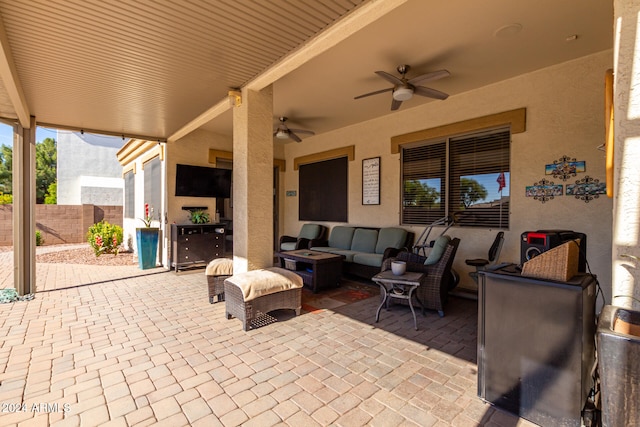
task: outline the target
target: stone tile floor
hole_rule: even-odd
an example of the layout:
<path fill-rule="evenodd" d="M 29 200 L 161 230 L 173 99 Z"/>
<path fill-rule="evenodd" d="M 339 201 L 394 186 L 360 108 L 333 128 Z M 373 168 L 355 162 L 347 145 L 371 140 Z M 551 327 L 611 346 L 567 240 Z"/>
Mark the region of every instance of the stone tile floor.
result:
<path fill-rule="evenodd" d="M 443 319 L 432 313 L 418 319 L 419 331 L 413 329 L 413 319 L 408 308 L 395 306 L 389 311 L 382 311 L 380 323 L 373 322 L 379 298 L 358 299 L 341 304 L 324 300 L 330 308 L 319 308 L 316 296 L 314 309 L 295 317 L 289 312 L 278 312 L 278 321 L 244 333 L 238 319 L 226 320 L 223 303 L 209 304 L 205 276 L 203 270 L 177 273 L 159 269 L 141 271 L 134 267 L 109 267 L 47 264 L 37 264 L 37 294 L 33 301 L 0 304 L 0 426 L 239 426 L 527 426 L 533 424 L 483 403 L 476 395 L 476 352 L 477 302 L 452 297 Z"/>

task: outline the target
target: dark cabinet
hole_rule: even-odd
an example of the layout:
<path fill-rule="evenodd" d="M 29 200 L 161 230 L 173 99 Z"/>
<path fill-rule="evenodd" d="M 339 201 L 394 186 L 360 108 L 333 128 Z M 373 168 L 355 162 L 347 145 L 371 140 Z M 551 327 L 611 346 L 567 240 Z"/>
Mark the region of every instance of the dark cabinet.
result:
<path fill-rule="evenodd" d="M 571 426 L 580 427 L 582 410 L 592 384 L 591 375 L 595 354 L 595 308 L 596 288 L 594 276 L 579 274 L 567 282 L 557 282 L 526 278 L 519 275 L 497 271 L 481 273 L 479 285 L 478 354 L 478 393 L 481 398 L 532 422 L 545 426 Z"/>
<path fill-rule="evenodd" d="M 185 225 L 171 224 L 171 267 L 177 271 L 184 268 L 199 266 L 205 266 L 212 260 L 216 258 L 224 257 L 225 251 L 225 229 L 223 224 L 209 224 L 197 225 L 195 224 Z"/>

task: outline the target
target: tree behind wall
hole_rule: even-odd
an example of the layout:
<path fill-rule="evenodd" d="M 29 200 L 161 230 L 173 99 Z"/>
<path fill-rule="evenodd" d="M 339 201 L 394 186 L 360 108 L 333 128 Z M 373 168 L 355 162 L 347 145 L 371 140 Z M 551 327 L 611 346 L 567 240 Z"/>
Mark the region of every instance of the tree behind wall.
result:
<path fill-rule="evenodd" d="M 12 195 L 12 148 L 2 145 L 0 148 L 0 190 L 3 194 Z"/>
<path fill-rule="evenodd" d="M 55 197 L 55 193 L 52 199 L 49 193 L 49 188 L 51 184 L 56 182 L 57 176 L 57 149 L 55 139 L 50 138 L 46 138 L 41 142 L 36 143 L 36 203 L 40 204 L 45 203 L 45 199 L 48 195 L 50 203 Z M 12 148 L 4 145 L 0 149 L 0 192 L 6 195 L 12 193 Z"/>
<path fill-rule="evenodd" d="M 57 175 L 57 151 L 55 139 L 50 138 L 46 138 L 41 142 L 36 144 L 36 203 L 40 204 L 45 202 L 45 197 L 48 193 L 49 185 L 56 181 Z"/>

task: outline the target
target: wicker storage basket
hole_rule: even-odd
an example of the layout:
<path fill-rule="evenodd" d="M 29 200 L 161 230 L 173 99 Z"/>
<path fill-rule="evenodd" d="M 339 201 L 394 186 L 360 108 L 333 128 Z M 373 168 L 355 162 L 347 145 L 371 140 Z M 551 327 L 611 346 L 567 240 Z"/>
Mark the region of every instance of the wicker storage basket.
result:
<path fill-rule="evenodd" d="M 285 267 L 288 270 L 296 271 L 297 269 L 297 261 L 290 259 L 286 258 L 284 259 Z"/>
<path fill-rule="evenodd" d="M 573 241 L 573 240 L 565 243 L 540 254 L 523 264 L 522 272 L 522 276 L 566 282 L 578 273 L 579 247 L 579 240 Z"/>

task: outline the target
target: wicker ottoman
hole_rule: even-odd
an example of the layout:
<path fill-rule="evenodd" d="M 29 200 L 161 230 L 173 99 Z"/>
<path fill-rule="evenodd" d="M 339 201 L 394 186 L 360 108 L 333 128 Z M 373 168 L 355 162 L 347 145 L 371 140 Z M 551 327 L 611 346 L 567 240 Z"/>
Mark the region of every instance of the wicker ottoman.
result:
<path fill-rule="evenodd" d="M 218 258 L 213 260 L 207 265 L 205 273 L 207 279 L 209 298 L 210 303 L 214 304 L 214 296 L 217 296 L 217 302 L 224 301 L 225 297 L 224 290 L 224 280 L 233 275 L 233 261 L 228 258 Z"/>
<path fill-rule="evenodd" d="M 296 315 L 300 315 L 303 282 L 300 276 L 291 271 L 277 267 L 265 268 L 234 275 L 224 280 L 225 303 L 227 320 L 234 316 L 243 322 L 243 330 L 247 331 L 252 325 L 252 321 L 257 319 L 274 310 L 283 309 L 290 309 L 295 311 Z"/>

